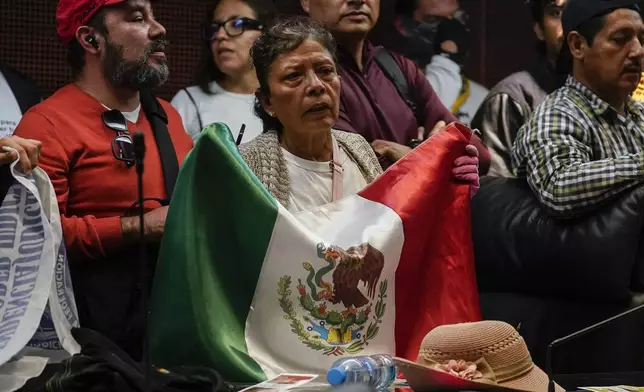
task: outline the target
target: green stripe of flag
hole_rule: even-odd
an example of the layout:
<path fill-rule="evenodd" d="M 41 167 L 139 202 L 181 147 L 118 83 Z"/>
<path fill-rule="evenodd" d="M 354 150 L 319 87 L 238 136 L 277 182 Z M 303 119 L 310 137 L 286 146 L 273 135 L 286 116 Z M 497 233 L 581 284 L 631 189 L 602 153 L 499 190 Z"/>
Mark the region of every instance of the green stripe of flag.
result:
<path fill-rule="evenodd" d="M 262 370 L 248 354 L 245 338 L 245 324 L 255 292 L 243 288 L 256 287 L 279 209 L 277 203 L 248 167 L 239 154 L 228 127 L 222 124 L 213 124 L 204 130 L 193 149 L 183 163 L 170 206 L 151 296 L 149 331 L 151 359 L 155 365 L 169 368 L 180 365 L 195 365 L 211 367 L 219 371 L 227 381 L 243 381 L 260 380 L 264 378 Z"/>

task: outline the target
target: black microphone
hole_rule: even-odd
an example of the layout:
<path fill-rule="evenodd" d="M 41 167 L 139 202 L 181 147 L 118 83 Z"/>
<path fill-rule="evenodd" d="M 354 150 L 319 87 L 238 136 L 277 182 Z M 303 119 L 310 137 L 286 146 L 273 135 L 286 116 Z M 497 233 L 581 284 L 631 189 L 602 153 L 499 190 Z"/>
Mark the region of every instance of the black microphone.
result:
<path fill-rule="evenodd" d="M 146 389 L 149 390 L 149 372 L 150 366 L 147 331 L 148 309 L 148 296 L 147 277 L 148 273 L 147 268 L 147 248 L 145 238 L 145 232 L 144 213 L 145 215 L 144 202 L 143 175 L 144 169 L 144 159 L 146 151 L 145 145 L 144 134 L 139 131 L 133 134 L 133 138 L 135 161 L 137 177 L 138 189 L 139 219 L 140 230 L 139 247 L 141 287 L 141 298 L 143 314 L 143 324 L 142 359 L 145 375 L 145 381 Z"/>
<path fill-rule="evenodd" d="M 144 133 L 138 131 L 133 134 L 133 146 L 134 150 L 135 162 L 137 169 L 137 174 L 142 174 L 143 170 L 143 164 L 146 151 L 144 140 Z"/>
<path fill-rule="evenodd" d="M 555 383 L 552 376 L 552 352 L 554 348 L 563 344 L 571 341 L 586 334 L 604 327 L 641 310 L 644 309 L 644 303 L 607 319 L 585 328 L 553 341 L 549 344 L 546 355 L 546 373 L 549 379 L 548 392 L 555 392 Z"/>

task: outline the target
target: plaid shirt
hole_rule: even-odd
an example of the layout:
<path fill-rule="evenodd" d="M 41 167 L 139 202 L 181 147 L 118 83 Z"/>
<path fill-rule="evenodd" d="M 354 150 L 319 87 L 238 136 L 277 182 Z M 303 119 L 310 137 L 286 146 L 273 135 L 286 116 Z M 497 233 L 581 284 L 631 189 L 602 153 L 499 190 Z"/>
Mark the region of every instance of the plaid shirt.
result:
<path fill-rule="evenodd" d="M 626 107 L 626 116 L 620 115 L 588 88 L 569 76 L 564 86 L 550 95 L 535 111 L 531 119 L 519 131 L 512 152 L 513 166 L 518 177 L 525 177 L 542 204 L 553 216 L 569 217 L 590 211 L 630 187 L 644 181 L 644 105 L 629 98 Z"/>

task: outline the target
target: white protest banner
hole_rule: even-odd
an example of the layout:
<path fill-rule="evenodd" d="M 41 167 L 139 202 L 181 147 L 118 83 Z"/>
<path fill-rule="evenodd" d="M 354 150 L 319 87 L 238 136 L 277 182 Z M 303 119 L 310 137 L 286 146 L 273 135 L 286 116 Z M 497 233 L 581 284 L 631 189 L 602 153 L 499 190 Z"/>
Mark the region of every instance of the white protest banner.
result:
<path fill-rule="evenodd" d="M 29 378 L 40 374 L 48 360 L 59 360 L 79 352 L 80 348 L 71 335 L 71 328 L 79 326 L 66 258 L 59 212 L 53 187 L 45 172 L 37 167 L 28 177 L 18 170 L 16 159 L 9 168 L 13 180 L 0 206 L 0 391 L 13 390 L 20 387 Z M 20 377 L 14 371 L 18 365 L 22 369 Z M 8 170 L 6 166 L 0 170 Z"/>

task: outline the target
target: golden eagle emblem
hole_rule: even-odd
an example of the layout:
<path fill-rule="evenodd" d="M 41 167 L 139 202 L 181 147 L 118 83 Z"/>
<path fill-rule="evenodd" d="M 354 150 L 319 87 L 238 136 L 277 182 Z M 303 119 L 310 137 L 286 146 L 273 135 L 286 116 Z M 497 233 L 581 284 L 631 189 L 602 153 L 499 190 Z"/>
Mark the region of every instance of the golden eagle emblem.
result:
<path fill-rule="evenodd" d="M 290 321 L 291 330 L 296 333 L 301 341 L 310 348 L 328 355 L 354 354 L 360 351 L 377 335 L 386 309 L 387 287 L 387 280 L 380 281 L 380 276 L 384 267 L 384 255 L 369 243 L 353 246 L 345 250 L 335 245 L 326 246 L 320 242 L 317 246 L 317 255 L 325 264 L 316 270 L 311 262 L 303 262 L 303 268 L 307 273 L 306 278 L 297 280 L 297 302 L 300 309 L 307 314 L 299 318 L 291 298 L 291 276 L 283 276 L 278 283 L 278 290 L 280 306 L 285 313 L 284 318 Z M 365 294 L 360 289 L 361 283 L 366 290 Z"/>

